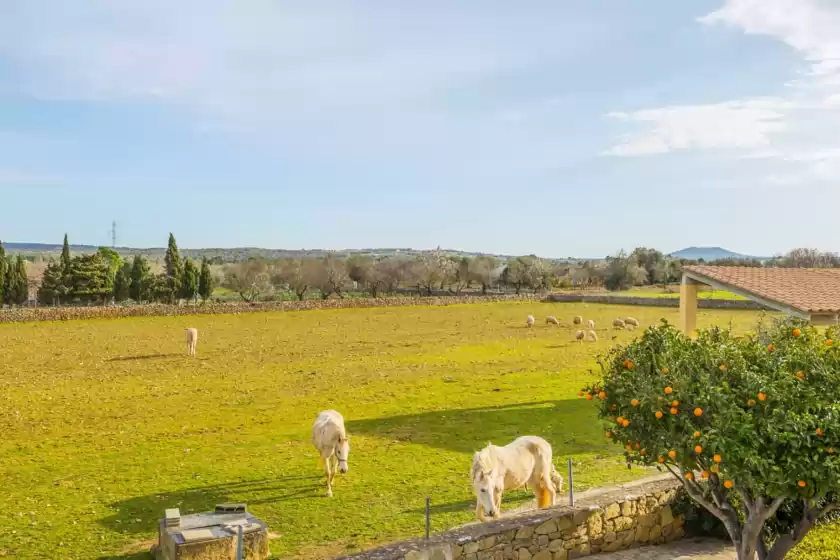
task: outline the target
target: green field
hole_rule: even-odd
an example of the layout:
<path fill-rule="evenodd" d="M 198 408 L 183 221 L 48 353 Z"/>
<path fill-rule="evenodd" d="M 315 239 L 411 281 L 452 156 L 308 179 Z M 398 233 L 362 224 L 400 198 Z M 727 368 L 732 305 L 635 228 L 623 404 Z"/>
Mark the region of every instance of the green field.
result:
<path fill-rule="evenodd" d="M 618 315 L 633 315 L 647 325 L 664 316 L 676 322 L 677 309 L 565 304 L 512 303 L 433 307 L 412 307 L 0 325 L 0 479 L 4 484 L 0 499 L 0 556 L 19 558 L 145 558 L 164 508 L 179 507 L 183 513 L 205 510 L 222 501 L 242 501 L 273 530 L 272 550 L 276 556 L 318 557 L 346 552 L 422 533 L 424 496 L 432 496 L 434 532 L 471 520 L 473 509 L 468 474 L 472 452 L 490 441 L 502 443 L 524 434 L 541 434 L 553 444 L 558 466 L 569 456 L 575 460 L 577 490 L 649 474 L 635 467 L 631 472 L 620 460 L 619 447 L 606 444 L 592 404 L 575 396 L 595 365 L 595 354 L 636 334 L 604 328 Z M 308 440 L 316 411 L 334 407 L 344 413 L 351 438 L 350 473 L 338 479 L 333 500 L 324 497 L 316 453 Z M 731 323 L 741 331 L 753 326 L 759 314 L 745 311 L 700 312 L 700 326 Z M 594 345 L 573 343 L 571 317 L 578 314 L 597 321 L 602 340 Z M 198 358 L 186 357 L 183 328 L 199 327 Z M 548 327 L 541 322 L 548 313 L 560 317 L 563 327 Z M 522 327 L 529 312 L 539 319 L 535 329 Z M 520 492 L 505 500 L 509 508 L 528 497 Z"/>

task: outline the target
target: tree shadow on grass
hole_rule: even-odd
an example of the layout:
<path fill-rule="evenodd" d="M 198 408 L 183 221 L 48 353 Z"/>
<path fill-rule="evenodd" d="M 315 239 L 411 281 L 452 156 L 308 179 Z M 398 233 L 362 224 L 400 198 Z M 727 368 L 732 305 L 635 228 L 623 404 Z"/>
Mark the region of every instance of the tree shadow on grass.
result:
<path fill-rule="evenodd" d="M 606 445 L 592 443 L 603 440 L 603 432 L 595 414 L 595 410 L 590 402 L 577 400 L 544 401 L 480 408 L 434 411 L 416 414 L 351 421 L 346 423 L 350 435 L 357 433 L 400 442 L 418 444 L 469 454 L 481 449 L 489 442 L 499 445 L 505 445 L 517 437 L 525 435 L 537 435 L 544 438 L 552 445 L 556 464 L 561 457 L 587 452 L 606 451 Z"/>
<path fill-rule="evenodd" d="M 174 491 L 135 497 L 110 504 L 115 513 L 98 521 L 109 530 L 131 535 L 156 534 L 159 519 L 163 518 L 165 509 L 178 507 L 183 515 L 209 511 L 213 511 L 217 503 L 244 502 L 250 507 L 254 505 L 276 503 L 293 500 L 322 498 L 324 494 L 321 474 L 309 476 L 292 476 L 197 487 Z M 129 555 L 124 558 L 133 558 Z"/>
<path fill-rule="evenodd" d="M 115 357 L 107 360 L 111 362 L 124 361 L 137 361 L 159 359 L 176 357 L 182 354 L 170 353 L 168 354 L 153 354 L 145 355 L 129 356 L 125 356 Z"/>

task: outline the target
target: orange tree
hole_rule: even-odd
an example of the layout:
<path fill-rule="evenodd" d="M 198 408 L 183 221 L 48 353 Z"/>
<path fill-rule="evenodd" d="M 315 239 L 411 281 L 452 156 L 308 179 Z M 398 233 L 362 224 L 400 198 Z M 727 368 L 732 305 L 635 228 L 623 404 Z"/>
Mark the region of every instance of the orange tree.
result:
<path fill-rule="evenodd" d="M 599 404 L 599 416 L 608 423 L 606 436 L 625 448 L 627 461 L 667 469 L 683 484 L 688 495 L 722 522 L 738 551 L 738 560 L 782 559 L 820 518 L 840 507 L 833 497 L 840 486 L 840 406 L 836 403 L 840 390 L 840 350 L 834 345 L 832 329 L 823 332 L 794 320 L 786 320 L 746 337 L 736 337 L 728 330 L 716 328 L 700 332 L 694 341 L 663 321 L 663 325 L 649 328 L 629 346 L 619 346 L 601 358 L 602 380 L 584 388 L 580 395 Z M 785 513 L 796 512 L 795 519 L 786 520 L 788 530 L 770 539 L 765 528 L 783 505 Z"/>

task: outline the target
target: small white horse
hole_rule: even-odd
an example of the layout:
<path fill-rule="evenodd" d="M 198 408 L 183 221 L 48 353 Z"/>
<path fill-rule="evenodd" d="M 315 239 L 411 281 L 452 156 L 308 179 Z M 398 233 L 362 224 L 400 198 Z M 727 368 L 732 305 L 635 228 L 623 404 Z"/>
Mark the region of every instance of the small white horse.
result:
<path fill-rule="evenodd" d="M 522 436 L 502 448 L 491 444 L 474 455 L 471 473 L 474 492 L 477 498 L 476 515 L 480 521 L 485 521 L 485 513 L 492 518 L 498 518 L 501 513 L 501 500 L 504 490 L 515 489 L 527 485 L 535 495 L 540 509 L 555 505 L 556 494 L 562 491 L 563 478 L 555 469 L 552 463 L 552 449 L 549 443 L 538 436 Z"/>
<path fill-rule="evenodd" d="M 334 410 L 327 410 L 319 413 L 313 425 L 312 434 L 312 443 L 320 453 L 319 462 L 324 464 L 327 490 L 327 496 L 332 496 L 332 483 L 337 470 L 343 474 L 349 472 L 348 459 L 350 449 L 348 436 L 347 436 L 342 415 Z"/>
<path fill-rule="evenodd" d="M 186 339 L 188 351 L 188 355 L 192 356 L 196 356 L 196 348 L 198 336 L 198 330 L 195 328 L 186 328 Z"/>

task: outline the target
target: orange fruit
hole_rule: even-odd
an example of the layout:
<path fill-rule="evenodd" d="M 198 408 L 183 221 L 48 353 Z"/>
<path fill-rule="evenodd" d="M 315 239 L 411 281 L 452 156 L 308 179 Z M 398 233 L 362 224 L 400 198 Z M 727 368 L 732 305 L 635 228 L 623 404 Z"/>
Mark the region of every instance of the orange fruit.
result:
<path fill-rule="evenodd" d="M 700 433 L 699 431 L 695 431 L 693 434 L 693 436 L 695 439 L 699 438 L 701 434 Z"/>
<path fill-rule="evenodd" d="M 624 420 L 623 417 L 618 417 L 616 420 L 617 423 L 622 425 Z"/>
<path fill-rule="evenodd" d="M 702 471 L 701 474 L 702 478 L 707 479 L 709 478 L 710 474 L 710 473 L 706 471 Z"/>
<path fill-rule="evenodd" d="M 591 394 L 587 394 L 585 398 L 590 401 L 593 400 L 593 395 Z"/>
<path fill-rule="evenodd" d="M 673 407 L 678 407 L 679 405 L 679 401 L 675 400 L 671 403 L 672 408 Z"/>
<path fill-rule="evenodd" d="M 767 395 L 765 393 L 759 392 L 757 396 L 759 401 L 764 401 L 767 399 Z"/>
<path fill-rule="evenodd" d="M 830 339 L 826 340 L 825 344 L 826 346 L 830 346 L 832 345 L 832 341 L 833 340 Z"/>
<path fill-rule="evenodd" d="M 670 414 L 673 415 L 677 415 L 679 411 L 676 407 L 672 407 L 670 410 Z"/>
<path fill-rule="evenodd" d="M 673 389 L 669 386 L 664 389 L 665 394 L 671 394 L 673 391 Z"/>
<path fill-rule="evenodd" d="M 675 459 L 677 455 L 676 451 L 672 449 L 668 452 L 668 456 L 672 459 Z"/>
<path fill-rule="evenodd" d="M 657 419 L 661 419 L 663 417 L 663 413 L 660 411 L 656 411 L 655 416 Z"/>
<path fill-rule="evenodd" d="M 662 370 L 663 375 L 664 374 L 668 374 L 670 370 L 666 367 L 665 366 Z"/>
<path fill-rule="evenodd" d="M 659 463 L 663 463 L 665 462 L 665 458 L 663 456 L 659 456 L 657 459 Z"/>
<path fill-rule="evenodd" d="M 800 371 L 799 371 L 795 374 L 797 378 L 802 379 L 805 377 L 805 376 L 804 372 Z"/>
<path fill-rule="evenodd" d="M 756 404 L 756 401 L 752 399 L 749 399 L 747 402 L 748 406 L 752 407 L 753 406 Z"/>
<path fill-rule="evenodd" d="M 578 393 L 578 396 L 583 397 L 584 395 L 584 391 L 583 393 L 582 391 Z"/>
<path fill-rule="evenodd" d="M 634 365 L 632 361 L 628 360 L 626 361 L 625 367 L 628 369 L 633 369 Z"/>
<path fill-rule="evenodd" d="M 693 474 L 690 472 L 689 472 L 685 474 L 685 478 L 688 480 L 692 480 L 693 478 Z"/>
<path fill-rule="evenodd" d="M 799 328 L 795 328 L 792 333 L 794 337 L 798 337 L 802 334 L 800 329 Z"/>
<path fill-rule="evenodd" d="M 767 348 L 769 352 L 773 352 L 775 350 L 775 346 L 772 344 L 770 344 Z"/>
<path fill-rule="evenodd" d="M 727 370 L 728 369 L 726 365 L 724 364 L 723 364 L 719 366 L 719 370 L 723 372 Z"/>
<path fill-rule="evenodd" d="M 606 393 L 602 391 L 602 392 L 599 393 L 599 398 L 603 400 L 604 399 L 607 397 Z"/>
<path fill-rule="evenodd" d="M 703 449 L 702 446 L 698 445 L 694 447 L 695 453 L 699 454 L 702 453 Z"/>
<path fill-rule="evenodd" d="M 821 428 L 816 428 L 816 435 L 821 436 L 823 435 Z"/>
<path fill-rule="evenodd" d="M 631 451 L 632 449 L 632 445 L 629 445 L 629 444 L 625 446 L 625 448 L 627 451 Z"/>
<path fill-rule="evenodd" d="M 733 488 L 734 484 L 732 480 L 726 480 L 724 483 L 724 487 L 728 489 L 729 489 Z"/>
<path fill-rule="evenodd" d="M 640 403 L 639 400 L 635 399 L 632 399 L 631 404 L 631 405 L 635 407 L 635 406 L 639 406 Z"/>
<path fill-rule="evenodd" d="M 630 421 L 626 419 L 625 419 L 622 424 L 624 428 L 625 427 L 626 428 L 630 426 Z"/>
<path fill-rule="evenodd" d="M 699 417 L 703 415 L 703 411 L 702 409 L 698 407 L 699 408 L 695 408 L 693 412 L 695 416 Z"/>
<path fill-rule="evenodd" d="M 806 482 L 804 480 L 800 480 L 798 483 L 798 485 L 801 489 L 802 488 L 806 487 Z"/>
<path fill-rule="evenodd" d="M 720 463 L 722 462 L 722 458 L 719 454 L 715 454 L 713 458 L 713 461 L 716 463 Z"/>
<path fill-rule="evenodd" d="M 638 443 L 635 444 L 635 449 L 639 450 L 640 448 L 640 444 Z"/>

